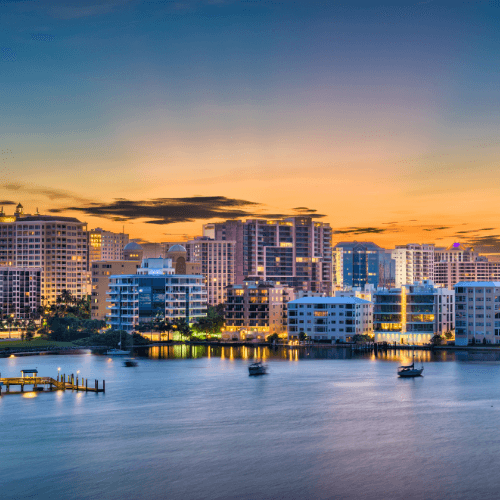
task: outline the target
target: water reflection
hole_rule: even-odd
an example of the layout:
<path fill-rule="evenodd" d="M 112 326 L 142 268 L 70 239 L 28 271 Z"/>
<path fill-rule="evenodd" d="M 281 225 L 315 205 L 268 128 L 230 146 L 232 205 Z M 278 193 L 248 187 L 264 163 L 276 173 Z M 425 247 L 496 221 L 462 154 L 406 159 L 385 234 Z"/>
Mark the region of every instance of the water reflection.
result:
<path fill-rule="evenodd" d="M 280 360 L 294 362 L 301 360 L 325 359 L 367 359 L 373 361 L 383 361 L 404 364 L 412 363 L 413 355 L 412 351 L 406 350 L 394 350 L 380 351 L 376 354 L 372 352 L 353 352 L 348 348 L 316 347 L 279 347 L 247 346 L 193 345 L 179 344 L 148 347 L 136 349 L 136 356 L 152 359 L 195 359 L 205 357 L 209 358 L 213 357 L 231 361 L 240 360 L 249 360 L 261 359 L 265 361 L 272 360 Z M 500 361 L 500 352 L 483 351 L 452 351 L 440 350 L 434 352 L 430 350 L 415 350 L 415 362 L 420 363 L 458 361 Z"/>

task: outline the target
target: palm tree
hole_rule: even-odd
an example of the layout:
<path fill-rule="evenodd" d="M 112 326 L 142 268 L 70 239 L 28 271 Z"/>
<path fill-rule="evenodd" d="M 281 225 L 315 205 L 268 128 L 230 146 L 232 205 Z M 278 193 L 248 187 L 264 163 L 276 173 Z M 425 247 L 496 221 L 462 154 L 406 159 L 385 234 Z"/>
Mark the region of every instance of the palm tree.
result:
<path fill-rule="evenodd" d="M 13 315 L 8 315 L 6 319 L 6 324 L 8 325 L 9 329 L 9 340 L 11 337 L 11 329 L 14 322 L 14 318 Z"/>

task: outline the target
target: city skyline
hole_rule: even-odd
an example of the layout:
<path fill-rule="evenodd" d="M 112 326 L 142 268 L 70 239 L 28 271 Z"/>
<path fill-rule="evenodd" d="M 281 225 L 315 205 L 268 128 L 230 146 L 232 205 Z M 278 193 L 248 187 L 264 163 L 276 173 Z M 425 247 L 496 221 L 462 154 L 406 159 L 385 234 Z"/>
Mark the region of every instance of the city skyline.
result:
<path fill-rule="evenodd" d="M 201 224 L 233 218 L 315 215 L 332 226 L 334 243 L 347 240 L 372 241 L 386 248 L 410 242 L 433 243 L 444 247 L 458 240 L 484 252 L 500 253 L 495 178 L 500 150 L 498 103 L 498 9 L 492 2 L 390 2 L 376 6 L 368 2 L 351 2 L 347 5 L 316 1 L 289 4 L 274 2 L 192 1 L 144 4 L 132 1 L 97 1 L 91 2 L 2 2 L 1 62 L 4 100 L 1 127 L 0 203 L 9 214 L 20 201 L 27 211 L 74 217 L 98 227 L 150 241 L 184 241 L 201 234 Z"/>

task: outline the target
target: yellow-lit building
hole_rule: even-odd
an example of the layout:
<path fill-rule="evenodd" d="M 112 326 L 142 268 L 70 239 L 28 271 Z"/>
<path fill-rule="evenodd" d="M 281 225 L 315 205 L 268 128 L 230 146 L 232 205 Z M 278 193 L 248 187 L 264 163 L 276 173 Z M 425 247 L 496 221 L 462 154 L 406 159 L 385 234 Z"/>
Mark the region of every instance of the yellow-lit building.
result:
<path fill-rule="evenodd" d="M 89 262 L 100 261 L 120 260 L 124 259 L 124 248 L 129 242 L 129 235 L 122 233 L 116 233 L 104 230 L 100 228 L 89 230 Z"/>
<path fill-rule="evenodd" d="M 428 343 L 435 334 L 441 334 L 454 329 L 455 297 L 454 291 L 439 287 L 435 287 L 431 280 L 424 280 L 423 282 L 394 289 L 378 289 L 374 295 L 374 333 L 376 342 L 385 342 L 417 345 Z"/>
<path fill-rule="evenodd" d="M 233 285 L 227 288 L 227 299 L 225 311 L 225 325 L 221 337 L 226 340 L 263 340 L 270 335 L 275 333 L 286 338 L 286 316 L 288 302 L 295 298 L 295 294 L 292 288 L 272 283 L 249 279 L 240 285 Z"/>

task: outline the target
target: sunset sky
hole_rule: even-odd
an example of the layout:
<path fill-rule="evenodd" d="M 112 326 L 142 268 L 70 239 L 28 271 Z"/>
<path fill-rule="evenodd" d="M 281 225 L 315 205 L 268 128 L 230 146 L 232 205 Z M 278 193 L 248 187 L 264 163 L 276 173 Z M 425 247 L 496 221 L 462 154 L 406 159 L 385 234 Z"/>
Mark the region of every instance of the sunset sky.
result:
<path fill-rule="evenodd" d="M 178 241 L 201 234 L 201 224 L 234 217 L 275 216 L 314 212 L 335 229 L 335 240 L 370 240 L 388 248 L 407 242 L 447 244 L 457 241 L 473 244 L 485 252 L 500 251 L 500 184 L 498 179 L 500 151 L 500 1 L 443 1 L 211 0 L 149 0 L 32 1 L 0 0 L 0 202 L 9 214 L 20 201 L 28 212 L 56 213 L 80 218 L 95 227 L 128 232 L 132 237 L 153 241 Z"/>

